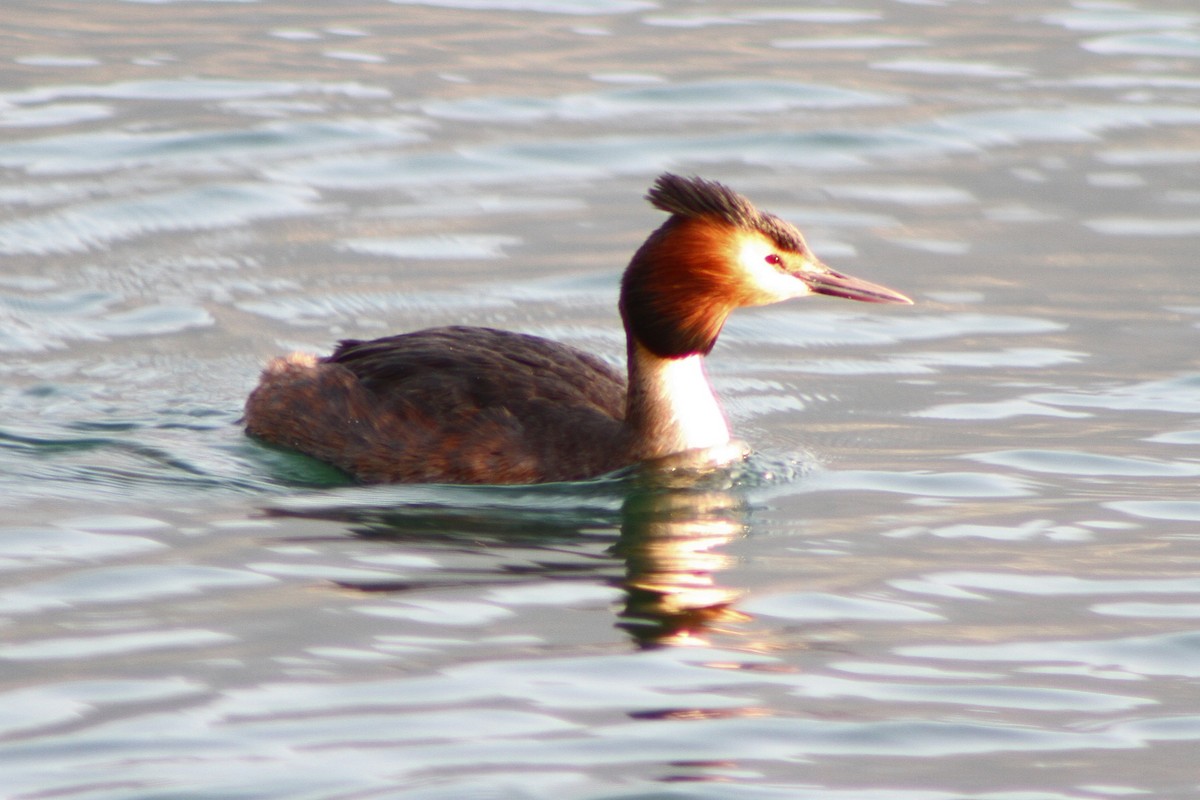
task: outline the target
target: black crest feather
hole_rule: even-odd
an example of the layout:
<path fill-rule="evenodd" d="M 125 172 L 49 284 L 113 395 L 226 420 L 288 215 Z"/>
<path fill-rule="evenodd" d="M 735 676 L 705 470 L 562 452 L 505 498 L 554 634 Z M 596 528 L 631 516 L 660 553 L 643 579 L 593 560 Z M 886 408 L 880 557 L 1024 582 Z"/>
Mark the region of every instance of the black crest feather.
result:
<path fill-rule="evenodd" d="M 803 237 L 795 227 L 774 215 L 761 212 L 744 196 L 720 183 L 698 177 L 687 178 L 670 173 L 664 173 L 658 177 L 645 197 L 656 207 L 671 214 L 690 218 L 715 217 L 734 227 L 760 231 L 785 248 L 801 252 L 807 249 Z"/>

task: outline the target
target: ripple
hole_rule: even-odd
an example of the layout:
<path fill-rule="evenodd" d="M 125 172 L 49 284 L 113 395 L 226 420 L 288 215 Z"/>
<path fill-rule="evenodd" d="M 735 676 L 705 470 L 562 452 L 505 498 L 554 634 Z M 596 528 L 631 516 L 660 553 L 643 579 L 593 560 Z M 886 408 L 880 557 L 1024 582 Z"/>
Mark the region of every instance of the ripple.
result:
<path fill-rule="evenodd" d="M 610 476 L 591 480 L 566 483 L 500 486 L 397 484 L 366 487 L 348 487 L 307 494 L 294 494 L 271 499 L 270 510 L 290 515 L 357 519 L 361 517 L 371 519 L 380 513 L 400 511 L 415 518 L 427 513 L 435 522 L 430 529 L 440 531 L 473 520 L 481 531 L 494 525 L 498 528 L 530 528 L 540 521 L 551 525 L 564 524 L 607 528 L 619 522 L 620 509 L 628 487 L 621 476 Z"/>
<path fill-rule="evenodd" d="M 406 291 L 345 293 L 314 296 L 306 295 L 289 296 L 276 294 L 266 299 L 238 302 L 234 306 L 242 311 L 302 327 L 333 318 L 355 319 L 360 325 L 370 314 L 411 313 L 420 311 L 465 309 L 476 311 L 483 309 L 513 307 L 514 301 L 495 292 L 486 294 L 464 291 L 427 292 L 415 293 Z"/>
<path fill-rule="evenodd" d="M 382 122 L 323 121 L 273 122 L 249 129 L 239 128 L 202 131 L 179 131 L 139 133 L 101 131 L 41 138 L 8 144 L 0 153 L 0 164 L 33 174 L 48 175 L 105 173 L 150 166 L 197 170 L 231 164 L 259 166 L 263 158 L 293 157 L 378 144 L 422 141 L 426 137 L 412 130 L 412 125 L 403 120 Z"/>
<path fill-rule="evenodd" d="M 710 164 L 734 160 L 765 164 L 778 168 L 782 164 L 801 164 L 831 169 L 858 166 L 863 162 L 864 151 L 901 145 L 896 139 L 873 133 L 729 133 L 712 136 L 646 137 L 629 136 L 594 139 L 563 139 L 529 143 L 487 145 L 450 152 L 433 152 L 393 156 L 361 156 L 314 161 L 280 167 L 280 179 L 309 185 L 360 191 L 386 187 L 475 186 L 506 184 L 545 185 L 548 180 L 608 180 L 614 175 L 640 175 L 657 172 L 678 163 Z"/>
<path fill-rule="evenodd" d="M 1145 619 L 1200 619 L 1200 603 L 1164 603 L 1142 602 L 1111 602 L 1092 605 L 1090 610 L 1098 614 L 1112 616 Z"/>
<path fill-rule="evenodd" d="M 1200 632 L 1186 632 L 1105 640 L 1012 642 L 992 645 L 926 645 L 897 648 L 899 654 L 916 658 L 994 662 L 1011 661 L 1032 665 L 1058 662 L 1084 665 L 1103 671 L 1118 669 L 1137 675 L 1173 675 L 1193 678 L 1200 677 Z"/>
<path fill-rule="evenodd" d="M 764 416 L 768 414 L 791 411 L 801 411 L 807 407 L 806 401 L 782 387 L 777 387 L 775 391 L 766 392 L 746 387 L 744 381 L 730 381 L 724 383 L 722 393 L 728 407 L 734 410 L 739 418 L 750 418 Z"/>
<path fill-rule="evenodd" d="M 0 293 L 0 351 L 18 351 L 35 352 L 61 348 L 70 340 L 97 341 L 126 337 L 163 335 L 212 326 L 215 320 L 203 305 L 154 303 L 121 310 L 113 307 L 121 300 L 117 296 L 92 290 L 71 290 L 38 294 Z"/>
<path fill-rule="evenodd" d="M 411 599 L 389 605 L 369 605 L 359 606 L 354 610 L 367 615 L 392 619 L 403 619 L 416 622 L 434 625 L 469 626 L 485 626 L 498 620 L 514 616 L 514 612 L 494 604 L 481 602 L 427 599 L 423 600 Z"/>
<path fill-rule="evenodd" d="M 1165 741 L 1183 741 L 1200 740 L 1200 715 L 1177 714 L 1166 717 L 1129 720 L 1113 726 L 1111 733 L 1128 737 L 1132 740 L 1142 742 Z"/>
<path fill-rule="evenodd" d="M 74 661 L 115 656 L 120 657 L 155 651 L 205 647 L 237 641 L 235 636 L 202 629 L 178 629 L 168 630 L 155 629 L 146 632 L 52 638 L 6 645 L 0 652 L 0 660 L 15 661 Z"/>
<path fill-rule="evenodd" d="M 270 36 L 275 37 L 289 41 L 318 41 L 323 38 L 321 34 L 313 31 L 300 29 L 274 29 L 269 32 Z"/>
<path fill-rule="evenodd" d="M 504 248 L 522 243 L 519 237 L 499 235 L 463 235 L 452 235 L 380 239 L 354 239 L 342 241 L 341 247 L 348 250 L 369 255 L 393 258 L 428 260 L 457 259 L 495 259 L 505 256 Z"/>
<path fill-rule="evenodd" d="M 979 350 L 959 352 L 927 352 L 889 358 L 884 360 L 821 359 L 804 361 L 800 366 L 800 371 L 824 374 L 877 374 L 881 373 L 908 374 L 926 374 L 936 372 L 945 367 L 969 367 L 987 369 L 1014 367 L 1036 369 L 1078 362 L 1086 358 L 1085 354 L 1049 348 L 1009 348 L 1004 350 L 990 352 Z"/>
<path fill-rule="evenodd" d="M 1200 445 L 1200 430 L 1181 430 L 1161 433 L 1150 437 L 1145 441 L 1168 444 L 1187 445 Z"/>
<path fill-rule="evenodd" d="M 553 583 L 533 583 L 495 589 L 488 592 L 485 600 L 505 606 L 568 606 L 573 608 L 595 606 L 605 607 L 621 599 L 622 593 L 618 588 L 591 584 Z"/>
<path fill-rule="evenodd" d="M 1167 218 L 1108 217 L 1082 221 L 1084 225 L 1099 233 L 1107 235 L 1130 236 L 1169 237 L 1178 236 L 1189 237 L 1200 235 L 1200 221 L 1193 217 L 1171 219 Z"/>
<path fill-rule="evenodd" d="M 228 431 L 232 439 L 233 414 L 225 410 L 218 421 L 199 422 L 188 413 L 159 424 L 148 424 L 140 418 L 110 422 L 68 422 L 63 425 L 25 425 L 19 430 L 0 429 L 0 456 L 7 457 L 7 469 L 0 469 L 0 486 L 20 486 L 22 496 L 29 501 L 41 500 L 45 508 L 74 504 L 81 496 L 118 503 L 130 503 L 133 492 L 153 491 L 155 497 L 178 497 L 180 492 L 191 495 L 198 490 L 218 489 L 228 491 L 236 487 L 257 493 L 273 487 L 267 482 L 246 477 L 248 461 L 243 455 L 252 446 L 236 438 L 228 444 L 211 440 L 214 430 Z M 60 392 L 53 384 L 29 393 L 29 403 L 41 398 L 58 406 L 57 414 L 84 414 L 93 419 L 97 413 L 112 418 L 113 409 L 94 410 L 98 392 L 91 385 L 79 391 Z M 139 375 L 136 391 L 153 391 L 161 379 L 176 379 L 152 367 Z M 115 374 L 128 375 L 128 364 L 110 364 Z M 195 362 L 179 368 L 190 370 L 184 380 L 194 380 Z M 197 441 L 208 441 L 208 447 L 197 447 Z M 166 402 L 179 403 L 175 395 Z"/>
<path fill-rule="evenodd" d="M 297 577 L 310 581 L 332 582 L 342 584 L 352 583 L 369 585 L 389 581 L 394 581 L 397 577 L 397 572 L 313 563 L 293 563 L 253 562 L 245 566 L 257 573 L 277 577 Z"/>
<path fill-rule="evenodd" d="M 1059 525 L 1050 520 L 1031 520 L 1017 525 L 992 525 L 976 523 L 965 523 L 929 528 L 917 526 L 891 531 L 883 535 L 895 538 L 910 538 L 920 535 L 927 535 L 947 539 L 983 539 L 999 541 L 1027 541 L 1040 538 L 1077 540 L 1084 538 L 1091 538 L 1091 534 L 1083 528 L 1072 526 Z"/>
<path fill-rule="evenodd" d="M 1164 148 L 1153 150 L 1131 149 L 1110 150 L 1096 154 L 1097 159 L 1104 163 L 1116 166 L 1166 166 L 1200 164 L 1200 149 L 1180 149 Z M 1196 88 L 1200 88 L 1199 81 Z"/>
<path fill-rule="evenodd" d="M 506 704 L 523 701 L 543 709 L 663 708 L 689 704 L 703 708 L 738 707 L 740 699 L 709 690 L 715 681 L 731 686 L 761 682 L 762 678 L 748 673 L 713 670 L 687 661 L 675 651 L 651 652 L 589 656 L 460 662 L 434 674 L 374 681 L 342 681 L 326 684 L 277 683 L 225 692 L 211 712 L 217 716 L 268 717 L 283 714 L 330 714 L 353 709 L 422 709 L 434 704 L 452 703 L 460 707 L 482 708 L 493 699 L 503 699 Z M 702 660 L 706 657 L 747 660 L 746 654 L 699 650 L 688 651 L 689 658 Z M 422 639 L 425 644 L 444 644 L 442 639 Z"/>
<path fill-rule="evenodd" d="M 1118 74 L 1116 75 L 1102 75 L 1074 79 L 1068 82 L 1069 86 L 1085 88 L 1120 89 L 1176 89 L 1191 90 L 1200 89 L 1200 79 L 1177 77 L 1158 74 Z"/>
<path fill-rule="evenodd" d="M 446 8 L 496 11 L 526 11 L 530 12 L 571 15 L 580 15 L 623 14 L 655 8 L 657 4 L 643 0 L 388 0 L 392 3 L 402 5 L 418 5 Z"/>
<path fill-rule="evenodd" d="M 995 672 L 948 670 L 923 664 L 872 662 L 848 662 L 844 661 L 828 664 L 832 669 L 857 675 L 868 675 L 886 677 L 895 679 L 908 678 L 947 680 L 996 680 L 1001 676 Z"/>
<path fill-rule="evenodd" d="M 1032 484 L 1017 478 L 987 473 L 961 472 L 896 472 L 861 470 L 844 470 L 814 473 L 803 481 L 798 488 L 805 492 L 830 491 L 871 491 L 902 494 L 925 497 L 984 498 L 1019 497 L 1032 495 Z"/>
<path fill-rule="evenodd" d="M 907 358 L 883 359 L 864 359 L 839 358 L 835 359 L 816 359 L 797 362 L 794 366 L 795 371 L 812 374 L 831 375 L 922 375 L 935 373 L 934 369 L 913 359 Z"/>
<path fill-rule="evenodd" d="M 1018 335 L 1053 332 L 1065 329 L 1066 325 L 1048 320 L 1011 315 L 972 313 L 954 313 L 939 315 L 900 313 L 887 314 L 863 312 L 810 310 L 798 311 L 794 308 L 779 307 L 759 310 L 754 314 L 732 319 L 729 326 L 732 332 L 748 331 L 747 338 L 761 344 L 774 344 L 790 348 L 841 345 L 869 345 L 875 347 L 903 342 L 961 338 L 985 335 Z M 981 354 L 982 359 L 992 358 L 1000 367 L 1031 358 L 1048 366 L 1076 361 L 1081 354 L 1052 348 L 1012 348 L 992 354 Z M 886 367 L 893 371 L 925 371 L 929 368 L 917 360 L 920 356 L 902 356 Z M 971 352 L 932 354 L 930 359 L 969 366 L 975 362 Z M 817 361 L 804 361 L 795 363 L 804 368 Z M 839 359 L 825 362 L 834 365 L 847 359 Z M 865 361 L 867 365 L 881 362 Z"/>
<path fill-rule="evenodd" d="M 377 54 L 358 51 L 336 50 L 328 50 L 323 53 L 325 57 L 336 60 L 360 63 L 377 64 L 387 63 L 387 59 L 383 56 Z"/>
<path fill-rule="evenodd" d="M 207 692 L 205 685 L 183 678 L 139 679 L 81 681 L 47 684 L 0 694 L 0 704 L 6 711 L 0 721 L 0 735 L 51 727 L 94 716 L 102 709 L 109 710 L 122 704 L 156 702 L 195 696 Z"/>
<path fill-rule="evenodd" d="M 31 108 L 19 107 L 5 107 L 0 103 L 0 127 L 47 127 L 61 125 L 68 125 L 108 118 L 115 112 L 108 106 L 99 104 L 73 103 L 58 103 L 47 106 Z"/>
<path fill-rule="evenodd" d="M 1200 521 L 1200 501 L 1182 500 L 1129 500 L 1105 503 L 1104 507 L 1139 518 L 1178 521 Z"/>
<path fill-rule="evenodd" d="M 15 63 L 29 66 L 61 68 L 71 68 L 99 66 L 101 62 L 94 58 L 89 57 L 73 56 L 36 55 L 14 58 Z"/>
<path fill-rule="evenodd" d="M 1031 401 L 1057 406 L 1106 409 L 1116 411 L 1158 411 L 1193 414 L 1200 413 L 1200 375 L 1191 374 L 1160 380 L 1155 380 L 1109 387 L 1099 387 L 1087 392 L 1042 393 L 1028 396 Z"/>
<path fill-rule="evenodd" d="M 906 237 L 892 237 L 891 241 L 900 246 L 924 252 L 948 256 L 958 256 L 965 255 L 970 252 L 972 247 L 971 243 L 965 241 L 946 239 L 914 238 Z"/>
<path fill-rule="evenodd" d="M 168 523 L 158 518 L 129 514 L 99 514 L 80 517 L 74 517 L 61 520 L 57 524 L 83 531 L 99 532 L 114 531 L 126 532 L 135 531 L 162 531 L 172 526 Z"/>
<path fill-rule="evenodd" d="M 969 191 L 947 185 L 927 184 L 890 184 L 884 185 L 860 184 L 830 185 L 825 189 L 831 196 L 862 201 L 894 204 L 911 207 L 918 207 L 948 205 L 961 205 L 978 202 Z"/>
<path fill-rule="evenodd" d="M 699 116 L 710 118 L 714 114 L 776 113 L 797 108 L 847 108 L 898 104 L 901 100 L 886 95 L 830 86 L 782 82 L 729 80 L 651 86 L 548 98 L 518 97 L 488 97 L 449 101 L 435 101 L 422 104 L 422 110 L 435 117 L 457 120 L 479 120 L 528 122 L 553 118 L 572 120 L 593 120 L 635 115 L 668 115 L 672 118 Z"/>
<path fill-rule="evenodd" d="M 96 533 L 79 530 L 56 528 L 32 528 L 0 527 L 0 569 L 22 569 L 67 561 L 97 561 L 142 553 L 167 547 L 164 543 L 149 538 L 121 533 Z"/>
<path fill-rule="evenodd" d="M 1048 14 L 1042 17 L 1045 22 L 1073 30 L 1097 32 L 1101 31 L 1144 30 L 1155 28 L 1169 28 L 1189 26 L 1200 21 L 1200 15 L 1189 13 L 1177 13 L 1145 10 L 1127 7 L 1122 4 L 1096 4 L 1081 5 L 1073 10 Z"/>
<path fill-rule="evenodd" d="M 1138 55 L 1175 58 L 1179 57 L 1200 58 L 1200 35 L 1189 31 L 1160 31 L 1123 34 L 1096 38 L 1082 44 L 1083 48 L 1089 51 L 1105 55 Z"/>
<path fill-rule="evenodd" d="M 1186 477 L 1200 475 L 1200 463 L 1172 462 L 1130 457 L 1102 455 L 1078 451 L 1029 449 L 1000 451 L 972 454 L 962 457 L 978 462 L 1035 472 L 1087 476 L 1174 477 Z"/>
<path fill-rule="evenodd" d="M 200 101 L 243 99 L 311 94 L 335 95 L 359 99 L 385 99 L 391 96 L 387 90 L 352 82 L 334 83 L 187 78 L 181 79 L 166 78 L 101 84 L 86 84 L 43 87 L 15 92 L 0 93 L 0 102 L 20 105 L 56 101 L 69 98 L 86 98 L 132 100 L 153 100 L 190 103 Z"/>
<path fill-rule="evenodd" d="M 1099 140 L 1104 132 L 1152 125 L 1193 125 L 1200 121 L 1200 109 L 1183 106 L 1138 106 L 1138 113 L 1132 116 L 1127 105 L 1088 105 L 1080 104 L 1049 108 L 1022 108 L 950 114 L 928 123 L 918 124 L 911 130 L 933 136 L 949 135 L 980 149 L 1034 142 L 1090 142 Z"/>
<path fill-rule="evenodd" d="M 1084 412 L 1072 412 L 1028 400 L 1024 398 L 1010 399 L 988 402 L 941 404 L 911 413 L 913 417 L 953 420 L 973 421 L 1007 419 L 1022 416 L 1043 416 L 1063 418 L 1085 418 L 1091 415 Z"/>
<path fill-rule="evenodd" d="M 890 61 L 872 62 L 871 67 L 875 69 L 933 75 L 978 78 L 995 78 L 1024 77 L 1030 74 L 1030 70 L 1013 68 L 990 63 L 955 60 L 925 59 L 899 59 Z"/>
<path fill-rule="evenodd" d="M 1026 120 L 1018 114 L 992 119 L 982 116 L 947 117 L 935 123 L 906 127 L 803 131 L 741 131 L 680 135 L 619 135 L 483 145 L 446 152 L 325 157 L 269 168 L 279 180 L 321 187 L 362 190 L 390 187 L 447 187 L 503 183 L 516 186 L 545 185 L 550 179 L 605 180 L 615 175 L 640 175 L 672 168 L 734 162 L 766 166 L 776 170 L 786 167 L 826 170 L 860 168 L 876 160 L 977 151 L 992 146 L 1049 139 L 1094 140 L 1102 130 L 1129 126 L 1128 108 L 1100 110 L 1077 110 L 1076 116 L 1061 119 L 1052 112 L 1028 112 Z M 1200 122 L 1200 111 L 1172 108 L 1155 111 L 1140 108 L 1146 115 L 1142 124 L 1180 124 Z"/>
<path fill-rule="evenodd" d="M 413 742 L 449 742 L 460 741 L 465 730 L 473 730 L 475 737 L 498 738 L 549 734 L 558 735 L 579 730 L 580 726 L 547 714 L 501 709 L 478 708 L 455 710 L 426 710 L 419 714 L 392 715 L 387 726 L 379 726 L 376 712 L 342 713 L 334 717 L 315 718 L 307 715 L 286 715 L 271 719 L 238 719 L 234 726 L 239 736 L 263 742 L 279 741 L 290 747 L 360 747 L 371 744 L 391 746 Z"/>
<path fill-rule="evenodd" d="M 861 620 L 879 622 L 942 622 L 945 617 L 901 603 L 815 592 L 795 592 L 782 594 L 774 594 L 750 599 L 739 604 L 739 609 L 754 614 L 797 620 L 814 621 Z"/>
<path fill-rule="evenodd" d="M 161 598 L 204 594 L 214 589 L 257 586 L 275 582 L 274 578 L 243 570 L 183 564 L 177 565 L 131 565 L 82 570 L 0 591 L 0 609 L 7 613 L 27 613 L 53 608 L 102 604 L 140 603 Z"/>
<path fill-rule="evenodd" d="M 1099 595 L 1200 593 L 1200 577 L 1170 578 L 1087 579 L 1068 575 L 960 571 L 932 574 L 918 579 L 899 579 L 889 582 L 894 587 L 921 594 L 940 595 L 945 587 L 960 590 L 964 589 L 1011 593 L 1033 596 L 1076 596 Z"/>
<path fill-rule="evenodd" d="M 897 318 L 899 324 L 906 328 L 904 338 L 921 339 L 953 338 L 985 334 L 1006 334 L 1010 335 L 1040 333 L 1064 330 L 1068 326 L 1051 320 L 1023 316 L 977 313 L 972 312 L 941 315 Z M 1035 353 L 1054 353 L 1056 358 L 1071 352 L 1056 349 L 1036 348 Z M 1017 352 L 1028 353 L 1028 348 Z"/>
<path fill-rule="evenodd" d="M 928 703 L 1003 709 L 1018 709 L 1042 711 L 1079 711 L 1089 713 L 1111 713 L 1156 704 L 1153 700 L 1137 697 L 1087 691 L 1003 685 L 939 683 L 935 684 L 913 684 L 890 681 L 886 683 L 838 678 L 820 675 L 802 675 L 787 680 L 796 695 L 812 698 L 858 697 L 880 702 Z"/>
<path fill-rule="evenodd" d="M 756 23 L 776 23 L 787 22 L 794 23 L 837 24 L 865 22 L 880 19 L 882 15 L 878 12 L 843 9 L 810 8 L 805 9 L 753 10 L 732 13 L 727 15 L 709 14 L 674 15 L 648 15 L 641 20 L 647 25 L 674 28 L 699 28 Z"/>
<path fill-rule="evenodd" d="M 316 191 L 302 187 L 260 183 L 212 184 L 169 192 L 80 204 L 47 215 L 0 222 L 0 253 L 37 255 L 84 252 L 117 242 L 162 232 L 207 230 L 245 224 L 257 220 L 311 214 L 318 210 Z"/>
<path fill-rule="evenodd" d="M 9 735 L 77 721 L 85 717 L 91 709 L 91 704 L 68 697 L 55 697 L 39 686 L 32 689 L 13 691 L 0 694 L 0 702 L 4 705 L 5 713 L 0 722 L 0 734 Z"/>
<path fill-rule="evenodd" d="M 610 744 L 619 738 L 624 759 L 646 760 L 751 758 L 772 760 L 793 759 L 821 754 L 835 755 L 921 757 L 1016 752 L 1070 750 L 1128 747 L 1127 743 L 1102 734 L 1059 731 L 1022 726 L 915 720 L 872 722 L 850 722 L 770 717 L 755 719 L 716 719 L 697 726 L 689 721 L 660 722 L 652 728 L 632 725 L 612 726 L 596 733 Z"/>
<path fill-rule="evenodd" d="M 923 40 L 884 36 L 858 36 L 856 37 L 835 37 L 780 39 L 772 41 L 772 46 L 781 49 L 825 49 L 863 51 L 893 47 L 919 47 L 928 44 Z"/>
<path fill-rule="evenodd" d="M 894 130 L 771 132 L 752 131 L 681 136 L 622 136 L 587 139 L 562 139 L 528 143 L 484 145 L 455 151 L 391 156 L 364 156 L 319 160 L 280 167 L 280 180 L 299 181 L 307 185 L 365 190 L 389 186 L 406 187 L 514 184 L 545 185 L 549 179 L 606 180 L 615 175 L 645 175 L 684 163 L 693 165 L 731 162 L 743 162 L 777 169 L 788 166 L 827 170 L 861 167 L 875 157 L 902 157 L 916 154 L 973 150 L 972 145 L 954 133 Z"/>
<path fill-rule="evenodd" d="M 781 205 L 775 204 L 773 211 L 776 215 L 789 219 L 803 220 L 805 225 L 819 226 L 823 228 L 878 228 L 901 227 L 899 220 L 893 216 L 861 211 L 850 211 L 843 208 L 831 207 L 804 207 Z M 835 242 L 824 242 L 819 246 L 822 252 L 828 254 L 830 245 L 839 245 Z M 845 255 L 856 255 L 856 251 L 848 245 L 842 245 Z"/>

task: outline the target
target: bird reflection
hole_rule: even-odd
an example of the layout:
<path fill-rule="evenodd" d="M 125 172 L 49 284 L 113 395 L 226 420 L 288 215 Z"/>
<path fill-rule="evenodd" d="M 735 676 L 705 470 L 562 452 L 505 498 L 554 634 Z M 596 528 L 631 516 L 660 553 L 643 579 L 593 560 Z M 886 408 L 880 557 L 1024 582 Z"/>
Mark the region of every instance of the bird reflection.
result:
<path fill-rule="evenodd" d="M 705 632 L 723 624 L 747 620 L 748 616 L 732 608 L 740 593 L 720 585 L 717 575 L 734 564 L 732 557 L 720 551 L 722 547 L 748 530 L 748 504 L 731 489 L 686 484 L 696 476 L 664 486 L 660 475 L 657 486 L 629 495 L 622 507 L 620 539 L 611 551 L 624 561 L 626 572 L 622 584 L 627 598 L 618 624 L 642 646 L 707 644 Z"/>
<path fill-rule="evenodd" d="M 490 542 L 522 554 L 516 563 L 502 563 L 484 569 L 447 566 L 433 574 L 370 582 L 334 581 L 341 589 L 395 595 L 444 590 L 479 590 L 532 580 L 600 582 L 622 588 L 625 597 L 616 622 L 640 647 L 705 645 L 706 635 L 750 618 L 733 607 L 740 593 L 721 585 L 719 575 L 735 562 L 722 548 L 749 530 L 749 503 L 730 468 L 695 467 L 673 456 L 660 462 L 643 465 L 619 477 L 596 482 L 537 487 L 392 487 L 325 492 L 286 500 L 270 511 L 271 515 L 342 521 L 351 533 L 362 538 L 434 545 L 458 553 L 487 551 Z"/>

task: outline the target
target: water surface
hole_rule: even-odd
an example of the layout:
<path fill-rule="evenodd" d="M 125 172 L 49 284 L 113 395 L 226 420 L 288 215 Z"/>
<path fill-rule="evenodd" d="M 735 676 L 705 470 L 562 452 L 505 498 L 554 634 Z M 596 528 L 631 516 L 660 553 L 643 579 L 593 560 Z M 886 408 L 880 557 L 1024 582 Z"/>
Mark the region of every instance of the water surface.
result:
<path fill-rule="evenodd" d="M 1200 231 L 1200 14 L 1188 3 L 993 2 L 928 4 L 875 0 L 850 7 L 661 2 L 136 3 L 9 3 L 0 84 L 0 611 L 0 766 L 6 798 L 515 798 L 1037 800 L 1196 796 L 1200 667 L 1200 291 L 1194 278 Z M 739 470 L 696 480 L 632 474 L 563 487 L 354 487 L 320 465 L 246 441 L 236 422 L 260 365 L 279 352 L 448 322 L 507 327 L 563 339 L 620 361 L 616 281 L 630 254 L 661 216 L 639 198 L 665 169 L 721 179 L 801 226 L 826 262 L 913 295 L 913 308 L 870 307 L 822 298 L 745 312 L 732 319 L 709 365 L 737 433 L 757 451 Z"/>

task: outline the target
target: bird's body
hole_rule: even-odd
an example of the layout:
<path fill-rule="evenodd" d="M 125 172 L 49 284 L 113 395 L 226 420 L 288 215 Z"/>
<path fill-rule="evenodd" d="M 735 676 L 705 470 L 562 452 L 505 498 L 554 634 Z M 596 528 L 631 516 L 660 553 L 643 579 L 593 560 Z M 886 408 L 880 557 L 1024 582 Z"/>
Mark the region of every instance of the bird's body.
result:
<path fill-rule="evenodd" d="M 730 311 L 739 306 L 765 304 L 816 292 L 875 302 L 912 302 L 889 289 L 833 272 L 811 256 L 799 232 L 783 220 L 757 211 L 746 199 L 718 183 L 669 175 L 660 176 L 648 199 L 673 215 L 637 251 L 623 277 L 620 306 L 627 334 L 627 368 L 625 377 L 597 357 L 567 345 L 535 336 L 477 327 L 436 328 L 368 341 L 345 341 L 327 358 L 296 354 L 272 360 L 246 404 L 247 433 L 331 463 L 363 482 L 411 482 L 516 484 L 585 479 L 640 461 L 694 449 L 719 447 L 730 442 L 728 425 L 702 365 Z"/>
<path fill-rule="evenodd" d="M 298 355 L 272 361 L 251 403 L 255 412 L 247 414 L 250 432 L 332 463 L 364 482 L 531 483 L 592 477 L 628 464 L 623 424 L 626 379 L 602 361 L 577 349 L 542 338 L 486 328 L 448 326 L 366 342 L 344 341 L 330 357 L 318 361 Z M 570 466 L 556 462 L 555 452 L 572 452 Z"/>

